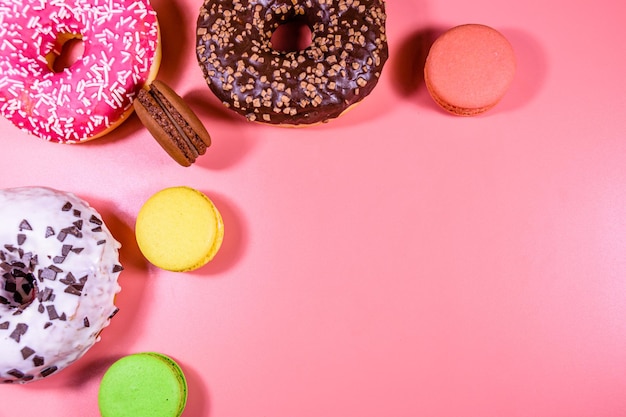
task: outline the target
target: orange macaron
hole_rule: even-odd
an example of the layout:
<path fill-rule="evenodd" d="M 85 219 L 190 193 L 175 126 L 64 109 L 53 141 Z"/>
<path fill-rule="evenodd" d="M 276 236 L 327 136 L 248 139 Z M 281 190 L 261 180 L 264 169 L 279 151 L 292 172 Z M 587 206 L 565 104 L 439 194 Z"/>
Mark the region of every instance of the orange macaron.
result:
<path fill-rule="evenodd" d="M 516 68 L 515 54 L 509 41 L 499 32 L 491 27 L 479 24 L 467 24 L 452 28 L 439 37 L 431 46 L 424 68 L 424 77 L 429 93 L 435 102 L 450 113 L 463 116 L 472 116 L 485 112 L 497 104 L 508 90 L 513 80 Z"/>

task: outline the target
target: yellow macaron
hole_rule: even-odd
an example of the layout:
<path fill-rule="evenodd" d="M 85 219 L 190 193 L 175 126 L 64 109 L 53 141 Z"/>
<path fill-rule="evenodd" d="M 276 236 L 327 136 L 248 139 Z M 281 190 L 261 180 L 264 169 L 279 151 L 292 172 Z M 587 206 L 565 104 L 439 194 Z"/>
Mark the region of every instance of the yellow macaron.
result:
<path fill-rule="evenodd" d="M 135 227 L 136 238 L 139 248 L 148 261 L 160 268 L 171 271 L 180 272 L 190 271 L 201 267 L 211 260 L 218 251 L 222 243 L 224 234 L 224 225 L 221 215 L 211 200 L 203 193 L 195 189 L 184 186 L 178 186 L 164 189 L 156 193 L 145 202 L 138 214 Z"/>

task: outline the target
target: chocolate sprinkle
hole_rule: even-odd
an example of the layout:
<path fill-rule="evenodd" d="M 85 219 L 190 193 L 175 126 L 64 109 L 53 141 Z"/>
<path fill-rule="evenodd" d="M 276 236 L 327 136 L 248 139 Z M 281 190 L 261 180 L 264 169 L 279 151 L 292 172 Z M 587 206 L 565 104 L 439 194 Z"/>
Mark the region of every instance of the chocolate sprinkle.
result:
<path fill-rule="evenodd" d="M 62 208 L 61 210 L 64 211 L 68 211 L 72 208 L 72 204 L 70 202 L 66 202 Z"/>
<path fill-rule="evenodd" d="M 90 327 L 90 323 L 88 317 L 85 317 L 83 321 L 85 327 Z"/>
<path fill-rule="evenodd" d="M 100 219 L 94 215 L 92 215 L 89 220 L 89 222 L 94 224 L 101 225 L 103 224 L 102 220 Z"/>
<path fill-rule="evenodd" d="M 112 312 L 108 318 L 108 319 L 112 319 L 119 311 L 119 308 L 116 307 L 113 312 Z"/>
<path fill-rule="evenodd" d="M 62 250 L 61 252 L 64 257 L 68 255 L 72 249 L 73 246 L 71 245 L 64 245 L 62 246 Z"/>
<path fill-rule="evenodd" d="M 53 267 L 49 267 L 47 268 L 43 268 L 43 269 L 39 271 L 39 277 L 40 281 L 44 279 L 52 280 L 56 280 L 56 275 L 57 273 L 58 272 L 51 268 Z"/>
<path fill-rule="evenodd" d="M 24 377 L 24 373 L 16 369 L 13 369 L 11 370 L 6 373 L 18 379 L 20 379 Z"/>
<path fill-rule="evenodd" d="M 9 328 L 9 323 L 7 320 L 6 322 L 0 323 L 0 330 L 5 330 Z"/>
<path fill-rule="evenodd" d="M 18 245 L 23 245 L 26 240 L 26 235 L 24 234 L 19 234 L 18 233 L 17 238 Z"/>
<path fill-rule="evenodd" d="M 66 287 L 67 288 L 63 291 L 66 293 L 79 296 L 83 293 L 82 292 L 84 286 L 80 284 L 74 284 Z"/>
<path fill-rule="evenodd" d="M 28 230 L 32 231 L 32 228 L 28 221 L 25 219 L 23 219 L 20 224 L 19 226 L 19 230 L 21 231 L 24 230 Z"/>
<path fill-rule="evenodd" d="M 68 272 L 68 273 L 65 278 L 60 279 L 60 282 L 66 285 L 71 285 L 77 282 L 75 278 L 71 272 Z"/>
<path fill-rule="evenodd" d="M 27 346 L 23 347 L 25 348 L 22 348 L 20 352 L 21 352 L 23 359 L 26 359 L 33 355 L 35 352 L 34 350 Z"/>
<path fill-rule="evenodd" d="M 57 239 L 62 242 L 66 239 L 67 235 L 72 235 L 78 238 L 82 238 L 82 233 L 79 228 L 75 225 L 74 226 L 68 227 L 61 230 L 57 236 Z"/>
<path fill-rule="evenodd" d="M 113 273 L 121 272 L 124 268 L 123 269 L 122 265 L 117 264 L 115 265 L 114 266 L 112 270 Z"/>
<path fill-rule="evenodd" d="M 38 295 L 39 301 L 43 302 L 50 301 L 54 301 L 54 291 L 52 288 L 46 287 L 45 286 L 44 290 L 39 292 Z"/>
<path fill-rule="evenodd" d="M 59 318 L 60 317 L 58 314 L 54 305 L 50 305 L 46 307 L 46 308 L 50 320 L 54 320 Z"/>
<path fill-rule="evenodd" d="M 42 377 L 46 377 L 57 371 L 58 368 L 55 366 L 51 366 L 47 368 L 46 367 L 43 371 L 42 369 L 41 373 L 40 373 Z"/>
<path fill-rule="evenodd" d="M 13 339 L 18 343 L 20 342 L 21 336 L 25 335 L 28 329 L 28 325 L 25 323 L 18 323 L 13 331 L 9 337 Z"/>
<path fill-rule="evenodd" d="M 45 237 L 47 238 L 51 236 L 55 235 L 55 232 L 53 228 L 49 226 L 46 229 Z"/>
<path fill-rule="evenodd" d="M 40 356 L 35 356 L 33 359 L 33 364 L 36 366 L 43 366 L 45 362 L 44 358 Z"/>
<path fill-rule="evenodd" d="M 50 322 L 48 322 L 44 324 L 44 329 L 46 329 L 50 327 L 51 325 L 52 327 L 52 323 Z"/>

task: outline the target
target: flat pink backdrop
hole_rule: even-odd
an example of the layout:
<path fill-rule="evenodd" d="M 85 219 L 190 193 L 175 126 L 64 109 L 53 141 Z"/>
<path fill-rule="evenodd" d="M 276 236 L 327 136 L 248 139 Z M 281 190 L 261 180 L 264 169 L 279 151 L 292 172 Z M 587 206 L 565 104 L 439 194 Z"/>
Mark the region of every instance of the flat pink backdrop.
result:
<path fill-rule="evenodd" d="M 616 417 L 626 415 L 626 56 L 624 51 L 626 3 L 613 0 L 585 1 L 389 0 L 387 4 L 390 58 L 378 87 L 361 105 L 337 121 L 307 129 L 285 129 L 248 123 L 222 107 L 208 90 L 195 59 L 194 34 L 200 0 L 154 0 L 162 25 L 164 56 L 160 77 L 184 96 L 206 124 L 215 141 L 208 154 L 190 169 L 179 167 L 168 158 L 135 117 L 104 139 L 77 147 L 47 143 L 21 133 L 5 120 L 0 120 L 2 146 L 0 186 L 44 185 L 75 192 L 94 204 L 123 245 L 120 311 L 97 345 L 72 367 L 44 381 L 25 386 L 1 386 L 1 417 L 98 416 L 97 392 L 104 370 L 122 355 L 151 350 L 167 353 L 180 362 L 189 380 L 189 402 L 184 417 L 381 417 L 449 416 Z M 421 71 L 427 47 L 442 30 L 463 23 L 484 23 L 499 30 L 514 44 L 519 69 L 510 92 L 495 110 L 475 118 L 457 118 L 437 109 L 424 88 Z M 223 213 L 227 236 L 215 260 L 195 273 L 166 273 L 148 264 L 138 251 L 132 227 L 141 204 L 157 190 L 174 185 L 190 185 L 208 194 Z"/>

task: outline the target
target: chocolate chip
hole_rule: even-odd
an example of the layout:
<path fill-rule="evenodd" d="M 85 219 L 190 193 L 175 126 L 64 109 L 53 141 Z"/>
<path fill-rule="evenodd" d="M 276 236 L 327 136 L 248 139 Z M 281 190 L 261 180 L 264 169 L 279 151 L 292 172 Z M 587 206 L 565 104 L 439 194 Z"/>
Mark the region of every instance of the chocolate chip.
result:
<path fill-rule="evenodd" d="M 124 269 L 121 265 L 115 264 L 117 265 L 114 265 L 112 272 L 115 273 L 120 272 Z"/>
<path fill-rule="evenodd" d="M 45 362 L 44 358 L 40 356 L 35 356 L 33 359 L 33 364 L 36 366 L 43 366 Z"/>
<path fill-rule="evenodd" d="M 68 211 L 72 208 L 72 204 L 70 202 L 66 202 L 62 208 L 60 209 L 63 211 Z"/>
<path fill-rule="evenodd" d="M 23 245 L 26 240 L 26 235 L 24 234 L 19 234 L 18 233 L 17 238 L 18 245 Z"/>
<path fill-rule="evenodd" d="M 45 237 L 47 238 L 51 236 L 55 235 L 55 232 L 53 228 L 49 226 L 46 229 Z"/>
<path fill-rule="evenodd" d="M 88 317 L 85 317 L 83 321 L 84 325 L 84 327 L 90 327 L 90 323 L 88 319 Z"/>
<path fill-rule="evenodd" d="M 9 328 L 9 323 L 7 320 L 6 322 L 0 323 L 0 330 L 5 330 Z"/>

